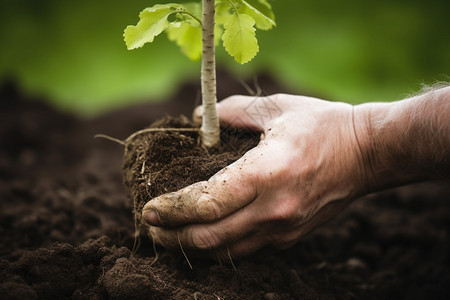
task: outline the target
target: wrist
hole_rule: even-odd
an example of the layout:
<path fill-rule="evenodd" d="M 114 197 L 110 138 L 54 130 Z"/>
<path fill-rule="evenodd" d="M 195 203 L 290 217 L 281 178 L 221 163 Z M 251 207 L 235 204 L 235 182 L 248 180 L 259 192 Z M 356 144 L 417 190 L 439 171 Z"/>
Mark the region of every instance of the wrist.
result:
<path fill-rule="evenodd" d="M 449 120 L 450 102 L 450 92 L 449 87 L 432 91 L 422 95 L 400 101 L 388 103 L 366 103 L 354 107 L 354 120 L 355 134 L 359 142 L 363 162 L 370 192 L 419 181 L 449 178 L 450 174 L 450 124 Z"/>
<path fill-rule="evenodd" d="M 364 170 L 369 193 L 422 180 L 424 179 L 417 167 L 411 160 L 411 151 L 408 139 L 410 138 L 407 134 L 410 118 L 404 111 L 404 103 L 400 102 L 384 103 L 365 103 L 354 107 L 354 118 L 355 134 L 358 141 L 361 153 L 362 164 Z"/>

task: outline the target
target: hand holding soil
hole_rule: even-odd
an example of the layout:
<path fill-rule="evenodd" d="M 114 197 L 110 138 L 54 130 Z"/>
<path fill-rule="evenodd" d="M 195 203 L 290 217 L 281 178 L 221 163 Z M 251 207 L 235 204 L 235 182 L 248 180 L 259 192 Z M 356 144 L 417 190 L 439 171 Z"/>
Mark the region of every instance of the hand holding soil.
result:
<path fill-rule="evenodd" d="M 292 245 L 313 228 L 331 218 L 358 196 L 388 187 L 440 177 L 449 177 L 449 87 L 430 93 L 390 104 L 367 104 L 356 106 L 291 95 L 276 95 L 266 98 L 235 96 L 222 101 L 218 108 L 221 125 L 248 128 L 263 133 L 264 139 L 241 158 L 216 174 L 207 181 L 197 183 L 174 193 L 166 194 L 151 200 L 144 206 L 143 219 L 150 225 L 148 229 L 150 235 L 159 243 L 170 248 L 179 248 L 181 243 L 184 249 L 212 251 L 213 255 L 238 257 L 249 254 L 267 245 L 284 248 Z M 280 114 L 273 118 L 259 119 L 247 111 L 249 106 L 262 104 L 270 100 L 279 108 Z"/>
<path fill-rule="evenodd" d="M 179 247 L 178 237 L 185 249 L 218 250 L 229 251 L 233 257 L 249 254 L 262 247 L 270 244 L 279 247 L 288 247 L 314 227 L 335 215 L 355 197 L 365 192 L 366 186 L 359 166 L 361 158 L 353 129 L 351 104 L 333 103 L 311 98 L 286 95 L 276 95 L 269 98 L 280 108 L 281 114 L 273 119 L 260 122 L 245 110 L 251 105 L 261 105 L 269 99 L 239 96 L 229 98 L 221 102 L 218 108 L 220 120 L 223 126 L 230 124 L 259 131 L 266 137 L 240 159 L 213 176 L 210 180 L 192 185 L 175 193 L 167 194 L 152 200 L 144 207 L 144 217 L 150 224 L 161 226 L 169 225 L 182 227 L 150 227 L 150 234 L 160 243 L 168 247 Z M 167 197 L 183 199 L 180 201 L 167 201 Z M 183 206 L 175 208 L 171 205 Z M 157 215 L 151 213 L 153 209 Z"/>

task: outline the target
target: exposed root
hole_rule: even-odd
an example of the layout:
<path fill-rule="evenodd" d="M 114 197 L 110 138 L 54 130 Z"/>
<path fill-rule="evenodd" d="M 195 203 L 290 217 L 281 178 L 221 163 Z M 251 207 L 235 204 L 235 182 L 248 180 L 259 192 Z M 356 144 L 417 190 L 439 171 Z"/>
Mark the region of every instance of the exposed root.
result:
<path fill-rule="evenodd" d="M 124 146 L 137 136 L 145 133 L 158 132 L 170 131 L 177 132 L 198 132 L 201 130 L 198 128 L 146 128 L 135 132 L 129 136 L 123 141 L 119 139 L 103 134 L 98 134 L 94 135 L 94 138 L 102 138 L 115 142 Z"/>
<path fill-rule="evenodd" d="M 135 255 L 139 249 L 141 244 L 141 241 L 138 233 L 135 233 L 133 247 L 131 254 L 131 256 L 135 256 Z"/>
<path fill-rule="evenodd" d="M 238 80 L 239 82 L 244 88 L 250 96 L 255 96 L 256 94 L 256 92 L 243 80 L 239 78 Z"/>
<path fill-rule="evenodd" d="M 155 254 L 155 258 L 154 259 L 150 265 L 151 266 L 155 263 L 156 263 L 159 257 L 159 254 L 156 249 L 156 244 L 154 239 L 152 238 L 153 249 Z"/>
<path fill-rule="evenodd" d="M 145 133 L 160 132 L 168 131 L 179 132 L 198 132 L 201 130 L 198 128 L 146 128 L 135 132 L 125 139 L 124 144 L 126 144 L 128 143 L 137 136 Z"/>
<path fill-rule="evenodd" d="M 177 232 L 178 242 L 181 250 L 186 260 L 189 265 L 191 270 L 193 269 L 193 268 L 183 248 L 180 240 L 179 233 L 180 232 Z"/>
<path fill-rule="evenodd" d="M 145 169 L 145 165 L 146 161 L 144 160 L 142 165 L 140 174 L 142 174 L 140 175 L 144 174 Z"/>
<path fill-rule="evenodd" d="M 137 222 L 137 218 L 134 218 L 135 231 L 134 238 L 133 248 L 131 254 L 131 256 L 134 256 L 137 252 L 139 249 L 141 244 L 140 235 L 140 234 Z"/>
<path fill-rule="evenodd" d="M 258 81 L 258 78 L 255 76 L 253 79 L 253 83 L 255 87 L 256 91 L 255 95 L 253 95 L 258 97 L 262 95 L 263 93 L 263 92 L 260 85 Z"/>
<path fill-rule="evenodd" d="M 98 134 L 94 135 L 94 138 L 102 138 L 115 142 L 124 146 L 126 145 L 126 142 L 116 138 L 103 134 Z"/>
<path fill-rule="evenodd" d="M 203 149 L 208 156 L 210 156 L 210 154 L 207 147 L 205 145 L 201 144 L 202 149 Z"/>
<path fill-rule="evenodd" d="M 141 241 L 140 240 L 140 236 L 139 221 L 137 217 L 136 218 L 137 212 L 137 200 L 134 196 L 133 203 L 133 215 L 135 231 L 134 238 L 134 242 L 132 252 L 133 257 L 137 252 L 139 250 Z"/>
<path fill-rule="evenodd" d="M 254 77 L 253 79 L 253 83 L 255 90 L 252 89 L 244 80 L 240 79 L 238 79 L 239 82 L 244 88 L 250 96 L 253 96 L 258 97 L 262 95 L 262 90 L 259 84 L 257 77 Z"/>
<path fill-rule="evenodd" d="M 230 250 L 227 246 L 227 253 L 232 266 L 235 271 L 238 272 L 238 271 L 235 265 L 234 264 L 233 260 L 231 256 Z"/>

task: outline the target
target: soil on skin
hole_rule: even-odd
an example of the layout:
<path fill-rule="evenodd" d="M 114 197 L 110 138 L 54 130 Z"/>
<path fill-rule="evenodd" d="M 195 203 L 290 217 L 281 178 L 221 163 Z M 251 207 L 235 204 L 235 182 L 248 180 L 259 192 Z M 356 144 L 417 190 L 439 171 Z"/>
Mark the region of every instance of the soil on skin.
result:
<path fill-rule="evenodd" d="M 159 247 L 159 260 L 152 264 L 155 256 L 149 239 L 142 237 L 141 251 L 135 256 L 130 255 L 134 239 L 134 227 L 131 202 L 122 183 L 121 165 L 124 147 L 107 141 L 92 138 L 95 133 L 104 133 L 122 139 L 167 114 L 174 115 L 189 114 L 193 107 L 198 89 L 197 85 L 185 85 L 169 103 L 155 105 L 143 105 L 114 112 L 92 120 L 84 120 L 53 110 L 37 99 L 28 99 L 10 84 L 4 84 L 0 94 L 0 299 L 286 299 L 448 299 L 450 282 L 450 188 L 448 184 L 424 184 L 408 186 L 368 196 L 358 200 L 336 218 L 305 237 L 289 250 L 265 249 L 247 258 L 234 262 L 237 272 L 228 264 L 219 265 L 211 261 L 191 259 L 194 270 L 190 269 L 181 252 L 169 252 Z M 218 97 L 245 92 L 231 77 L 222 75 L 220 80 L 229 90 Z M 272 93 L 273 81 L 266 80 L 261 85 Z"/>

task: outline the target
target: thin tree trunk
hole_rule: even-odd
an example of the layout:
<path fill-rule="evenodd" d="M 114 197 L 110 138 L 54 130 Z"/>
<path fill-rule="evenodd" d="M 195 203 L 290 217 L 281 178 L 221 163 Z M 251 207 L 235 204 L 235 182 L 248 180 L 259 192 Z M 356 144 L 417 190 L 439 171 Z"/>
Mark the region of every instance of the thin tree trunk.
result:
<path fill-rule="evenodd" d="M 216 95 L 216 77 L 215 54 L 215 45 L 214 34 L 215 0 L 202 0 L 202 60 L 201 79 L 202 93 L 203 115 L 201 131 L 202 141 L 206 147 L 211 147 L 220 143 L 220 131 L 219 122 L 216 109 L 216 104 L 217 100 Z"/>

